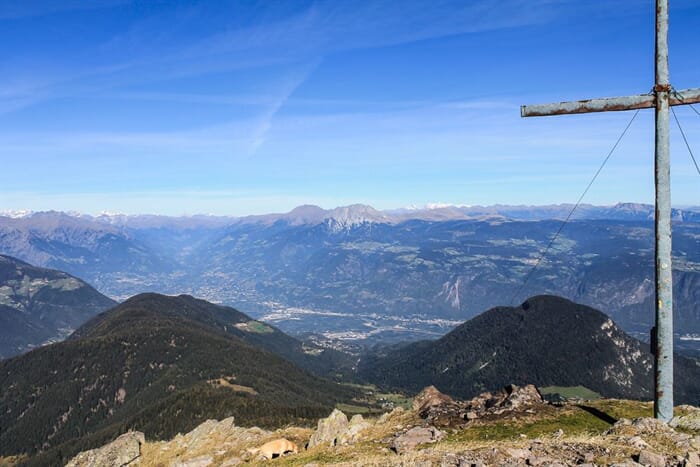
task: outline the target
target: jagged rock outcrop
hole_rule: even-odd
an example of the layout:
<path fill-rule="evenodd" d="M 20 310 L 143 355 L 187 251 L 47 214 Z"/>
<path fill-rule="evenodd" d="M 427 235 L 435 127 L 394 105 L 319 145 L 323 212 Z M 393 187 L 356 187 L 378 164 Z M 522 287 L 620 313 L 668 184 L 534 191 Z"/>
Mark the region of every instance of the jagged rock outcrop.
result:
<path fill-rule="evenodd" d="M 347 428 L 337 439 L 337 445 L 354 444 L 358 440 L 362 432 L 371 427 L 372 424 L 364 420 L 361 414 L 355 414 L 350 420 Z"/>
<path fill-rule="evenodd" d="M 357 442 L 363 432 L 373 425 L 367 421 L 359 414 L 354 415 L 349 421 L 346 415 L 338 409 L 334 409 L 332 413 L 326 418 L 319 420 L 316 431 L 312 435 L 308 443 L 307 448 L 311 449 L 317 446 L 332 446 L 353 444 Z"/>
<path fill-rule="evenodd" d="M 427 421 L 425 422 L 431 424 L 438 426 L 447 426 L 464 420 L 466 416 L 467 408 L 463 402 L 457 402 L 450 397 L 442 393 L 433 386 L 429 386 L 421 391 L 414 399 L 413 405 L 413 409 L 417 411 L 419 416 Z"/>
<path fill-rule="evenodd" d="M 339 437 L 348 429 L 349 422 L 347 417 L 342 411 L 335 409 L 327 418 L 319 420 L 317 429 L 311 437 L 308 444 L 309 449 L 320 445 L 335 446 Z"/>
<path fill-rule="evenodd" d="M 434 386 L 431 385 L 425 388 L 417 395 L 415 397 L 412 404 L 413 409 L 417 411 L 421 417 L 428 418 L 433 411 L 448 411 L 452 409 L 458 410 L 460 406 L 449 396 L 442 393 Z"/>
<path fill-rule="evenodd" d="M 544 401 L 540 392 L 534 385 L 519 386 L 512 384 L 503 388 L 494 394 L 489 392 L 483 393 L 467 402 L 467 407 L 478 414 L 490 413 L 499 414 L 508 411 L 517 411 L 535 405 L 543 403 Z"/>
<path fill-rule="evenodd" d="M 233 416 L 220 421 L 214 420 L 207 420 L 185 435 L 179 434 L 168 442 L 155 443 L 156 457 L 169 457 L 176 453 L 176 460 L 170 463 L 168 467 L 205 467 L 211 465 L 221 465 L 234 466 L 243 462 L 242 457 L 245 452 L 244 447 L 259 444 L 271 436 L 271 432 L 255 427 L 248 428 L 236 426 Z M 220 454 L 230 451 L 236 452 L 236 455 L 227 456 L 222 460 Z"/>
<path fill-rule="evenodd" d="M 515 385 L 509 385 L 494 393 L 486 392 L 468 401 L 457 401 L 442 393 L 433 386 L 429 386 L 419 393 L 414 400 L 413 407 L 426 422 L 438 426 L 458 425 L 488 415 L 499 415 L 505 412 L 520 411 L 536 405 L 544 403 L 541 393 L 534 385 L 519 386 Z"/>
<path fill-rule="evenodd" d="M 141 451 L 141 447 L 145 442 L 144 434 L 140 432 L 129 432 L 120 436 L 116 439 L 103 447 L 80 453 L 67 463 L 65 467 L 122 467 L 130 464 L 135 460 L 140 457 Z"/>
<path fill-rule="evenodd" d="M 513 410 L 517 410 L 544 402 L 542 395 L 535 385 L 530 384 L 522 387 L 512 384 L 501 390 L 507 394 L 502 406 Z"/>
<path fill-rule="evenodd" d="M 207 420 L 185 435 L 178 435 L 173 440 L 176 444 L 178 448 L 184 448 L 193 451 L 198 451 L 210 444 L 212 439 L 217 439 L 226 438 L 239 431 L 241 427 L 236 427 L 234 421 L 234 417 L 230 417 L 220 421 L 214 420 Z"/>

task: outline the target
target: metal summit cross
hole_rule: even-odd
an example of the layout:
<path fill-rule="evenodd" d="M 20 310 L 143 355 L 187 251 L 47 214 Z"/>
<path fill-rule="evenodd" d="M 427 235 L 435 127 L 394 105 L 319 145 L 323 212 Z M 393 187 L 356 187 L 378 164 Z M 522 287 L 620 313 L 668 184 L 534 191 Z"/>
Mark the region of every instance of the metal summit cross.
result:
<path fill-rule="evenodd" d="M 655 85 L 652 94 L 597 99 L 549 104 L 521 106 L 521 117 L 631 110 L 655 107 L 656 124 L 655 139 L 655 188 L 656 202 L 655 229 L 656 315 L 655 380 L 654 416 L 667 422 L 673 417 L 673 336 L 672 293 L 671 240 L 670 165 L 669 132 L 669 106 L 699 103 L 700 99 L 700 87 L 676 92 L 669 83 L 668 46 L 668 0 L 656 0 L 656 10 Z"/>

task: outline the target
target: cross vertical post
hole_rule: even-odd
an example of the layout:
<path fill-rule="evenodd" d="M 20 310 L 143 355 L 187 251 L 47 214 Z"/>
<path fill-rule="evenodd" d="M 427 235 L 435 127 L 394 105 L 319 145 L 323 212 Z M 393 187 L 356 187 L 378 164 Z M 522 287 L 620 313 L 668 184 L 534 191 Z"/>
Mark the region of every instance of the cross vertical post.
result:
<path fill-rule="evenodd" d="M 656 320 L 655 379 L 654 417 L 669 422 L 673 416 L 673 302 L 672 298 L 671 227 L 670 173 L 669 102 L 671 87 L 669 80 L 668 45 L 668 0 L 656 0 L 655 93 L 656 97 L 655 116 L 655 221 L 655 232 Z"/>
<path fill-rule="evenodd" d="M 655 358 L 654 373 L 654 413 L 656 418 L 668 422 L 673 416 L 673 311 L 672 286 L 671 235 L 670 166 L 669 107 L 673 106 L 700 103 L 700 88 L 674 91 L 669 80 L 668 47 L 668 0 L 656 0 L 655 69 L 655 83 L 653 95 L 647 94 L 535 105 L 521 106 L 521 117 L 556 115 L 655 108 L 655 235 L 656 327 L 653 341 Z"/>

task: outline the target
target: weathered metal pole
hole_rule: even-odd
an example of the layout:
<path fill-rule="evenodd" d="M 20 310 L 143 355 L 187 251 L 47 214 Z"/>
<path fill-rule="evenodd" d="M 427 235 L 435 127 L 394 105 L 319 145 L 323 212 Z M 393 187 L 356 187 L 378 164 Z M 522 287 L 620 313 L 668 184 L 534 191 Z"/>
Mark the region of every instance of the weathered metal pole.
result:
<path fill-rule="evenodd" d="M 671 242 L 670 156 L 669 119 L 669 97 L 671 90 L 669 78 L 668 49 L 668 0 L 656 0 L 656 39 L 655 92 L 656 96 L 655 179 L 656 205 L 655 225 L 656 257 L 655 261 L 656 283 L 656 329 L 655 396 L 654 411 L 655 417 L 668 422 L 673 416 L 673 325 Z"/>
<path fill-rule="evenodd" d="M 521 117 L 629 110 L 656 107 L 655 168 L 655 182 L 656 202 L 655 231 L 656 325 L 652 341 L 652 349 L 655 355 L 654 378 L 655 393 L 654 406 L 655 417 L 668 422 L 673 416 L 673 316 L 672 293 L 671 232 L 670 167 L 669 106 L 684 105 L 700 102 L 700 89 L 696 88 L 677 92 L 671 88 L 669 78 L 668 49 L 668 0 L 656 0 L 656 50 L 654 95 L 639 95 L 521 106 Z"/>
<path fill-rule="evenodd" d="M 521 106 L 521 117 L 527 117 L 599 112 L 618 111 L 625 111 L 637 109 L 656 108 L 657 95 L 648 94 L 628 96 L 590 99 L 577 101 L 563 102 L 546 104 L 526 105 Z M 673 95 L 669 96 L 669 106 L 686 105 L 700 103 L 700 88 L 692 88 L 679 91 L 674 91 Z"/>

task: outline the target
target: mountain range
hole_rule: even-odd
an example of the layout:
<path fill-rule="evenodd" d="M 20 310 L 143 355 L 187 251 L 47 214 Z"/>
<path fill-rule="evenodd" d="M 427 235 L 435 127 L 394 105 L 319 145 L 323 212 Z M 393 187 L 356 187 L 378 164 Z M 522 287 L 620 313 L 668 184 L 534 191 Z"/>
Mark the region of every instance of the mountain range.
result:
<path fill-rule="evenodd" d="M 36 349 L 20 356 L 0 361 L 0 456 L 30 455 L 29 465 L 55 465 L 79 451 L 100 445 L 131 428 L 144 431 L 150 439 L 160 439 L 190 430 L 206 419 L 235 416 L 237 424 L 271 426 L 294 422 L 301 423 L 324 416 L 338 401 L 350 399 L 355 391 L 315 376 L 295 364 L 292 360 L 303 360 L 301 345 L 272 327 L 255 321 L 233 309 L 216 305 L 187 296 L 170 297 L 156 294 L 140 294 L 90 320 L 65 341 Z M 323 359 L 323 351 L 309 349 L 309 358 Z"/>
<path fill-rule="evenodd" d="M 368 205 L 356 204 L 327 209 L 312 205 L 301 205 L 286 213 L 279 213 L 243 216 L 244 217 L 208 215 L 171 216 L 147 214 L 132 215 L 106 212 L 96 216 L 74 212 L 0 211 L 0 217 L 11 219 L 23 219 L 50 214 L 64 214 L 70 217 L 116 226 L 126 226 L 134 228 L 152 228 L 169 227 L 192 228 L 220 226 L 245 223 L 274 223 L 281 220 L 294 225 L 309 224 L 320 224 L 326 222 L 350 225 L 369 222 L 380 223 L 400 223 L 409 220 L 428 220 L 432 221 L 457 220 L 491 217 L 501 217 L 516 220 L 530 220 L 563 219 L 567 217 L 574 205 L 570 204 L 536 205 L 454 205 L 442 203 L 434 203 L 421 207 L 413 206 L 405 208 L 378 210 Z M 641 220 L 653 220 L 655 212 L 653 205 L 638 203 L 618 203 L 614 205 L 599 206 L 581 203 L 570 218 L 576 219 Z M 674 221 L 700 221 L 700 205 L 690 207 L 672 209 L 672 217 Z"/>
<path fill-rule="evenodd" d="M 182 217 L 106 215 L 92 216 L 52 212 L 0 218 L 0 251 L 38 265 L 60 269 L 81 277 L 112 298 L 122 300 L 143 291 L 193 295 L 235 307 L 291 333 L 314 332 L 332 340 L 366 342 L 437 337 L 484 310 L 506 303 L 515 304 L 535 294 L 555 294 L 607 311 L 626 331 L 646 337 L 653 321 L 653 206 L 627 203 L 613 206 L 581 206 L 525 286 L 523 282 L 571 206 L 493 206 L 489 207 L 437 206 L 430 209 L 379 211 L 361 204 L 328 210 L 306 205 L 283 214 L 234 218 L 207 216 Z M 674 210 L 674 268 L 675 318 L 679 346 L 700 345 L 700 232 L 699 209 Z"/>

